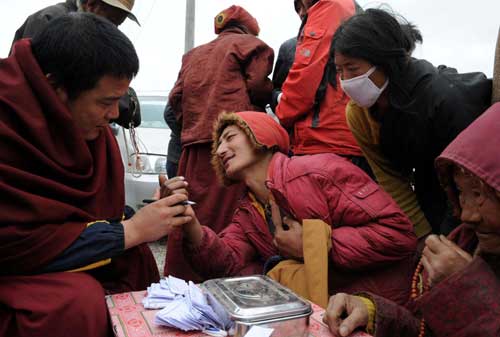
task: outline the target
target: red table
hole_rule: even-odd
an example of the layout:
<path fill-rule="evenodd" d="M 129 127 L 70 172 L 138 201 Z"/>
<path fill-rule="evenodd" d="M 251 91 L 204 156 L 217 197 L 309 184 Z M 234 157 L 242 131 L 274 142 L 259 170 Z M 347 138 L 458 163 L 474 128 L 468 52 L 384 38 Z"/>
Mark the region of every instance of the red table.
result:
<path fill-rule="evenodd" d="M 148 310 L 143 307 L 142 300 L 147 292 L 143 291 L 112 295 L 107 297 L 107 303 L 116 337 L 172 337 L 176 336 L 185 337 L 202 337 L 209 336 L 198 331 L 190 332 L 186 332 L 176 329 L 156 325 L 153 323 L 155 314 L 159 310 Z M 319 306 L 312 304 L 313 310 L 310 321 L 308 337 L 332 337 L 326 325 L 322 323 L 322 315 L 325 311 Z M 370 335 L 358 332 L 349 337 L 370 337 Z"/>

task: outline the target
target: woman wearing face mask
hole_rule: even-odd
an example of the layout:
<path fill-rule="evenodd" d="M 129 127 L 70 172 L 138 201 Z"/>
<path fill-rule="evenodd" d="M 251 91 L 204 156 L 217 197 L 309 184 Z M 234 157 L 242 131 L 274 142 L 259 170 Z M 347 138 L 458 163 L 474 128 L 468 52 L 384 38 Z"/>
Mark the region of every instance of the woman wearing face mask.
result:
<path fill-rule="evenodd" d="M 342 88 L 351 99 L 346 108 L 347 122 L 380 184 L 396 201 L 414 223 L 416 235 L 421 239 L 432 231 L 436 233 L 448 233 L 455 225 L 445 194 L 440 187 L 433 165 L 434 160 L 448 144 L 488 106 L 491 93 L 491 85 L 482 73 L 472 73 L 478 91 L 465 90 L 461 82 L 456 80 L 459 75 L 451 68 L 436 67 L 424 60 L 415 59 L 410 56 L 417 42 L 423 42 L 420 33 L 412 24 L 400 22 L 392 15 L 381 9 L 370 9 L 354 16 L 343 23 L 335 33 L 333 42 L 334 46 L 336 70 L 340 75 Z"/>

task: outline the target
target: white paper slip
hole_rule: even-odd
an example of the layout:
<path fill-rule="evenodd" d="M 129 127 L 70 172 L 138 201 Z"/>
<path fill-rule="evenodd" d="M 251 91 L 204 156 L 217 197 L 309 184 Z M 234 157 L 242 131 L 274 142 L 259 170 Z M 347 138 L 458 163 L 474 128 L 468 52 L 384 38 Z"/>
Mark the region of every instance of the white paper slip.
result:
<path fill-rule="evenodd" d="M 273 328 L 267 328 L 256 326 L 252 326 L 249 330 L 245 335 L 244 337 L 267 337 L 271 336 L 274 330 Z"/>

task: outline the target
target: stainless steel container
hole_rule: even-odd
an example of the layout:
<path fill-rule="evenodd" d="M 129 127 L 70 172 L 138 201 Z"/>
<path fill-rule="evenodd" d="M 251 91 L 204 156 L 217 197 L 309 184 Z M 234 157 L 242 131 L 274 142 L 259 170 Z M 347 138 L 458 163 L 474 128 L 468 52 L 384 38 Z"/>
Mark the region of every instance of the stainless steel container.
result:
<path fill-rule="evenodd" d="M 261 275 L 214 279 L 203 282 L 202 287 L 213 295 L 218 302 L 224 307 L 235 324 L 234 337 L 243 337 L 252 326 L 256 325 L 274 329 L 272 337 L 302 337 L 308 334 L 309 317 L 312 312 L 310 303 L 302 299 L 286 288 L 266 276 Z"/>

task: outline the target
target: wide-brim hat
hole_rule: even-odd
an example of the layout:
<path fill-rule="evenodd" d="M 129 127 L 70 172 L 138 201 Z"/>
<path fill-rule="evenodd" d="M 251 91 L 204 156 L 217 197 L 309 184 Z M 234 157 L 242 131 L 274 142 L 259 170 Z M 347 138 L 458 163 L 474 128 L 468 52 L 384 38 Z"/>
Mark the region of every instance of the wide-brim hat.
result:
<path fill-rule="evenodd" d="M 134 21 L 140 26 L 140 24 L 138 20 L 134 14 L 132 13 L 132 9 L 134 5 L 135 0 L 101 0 L 105 3 L 109 5 L 120 9 L 128 13 L 128 18 Z"/>

